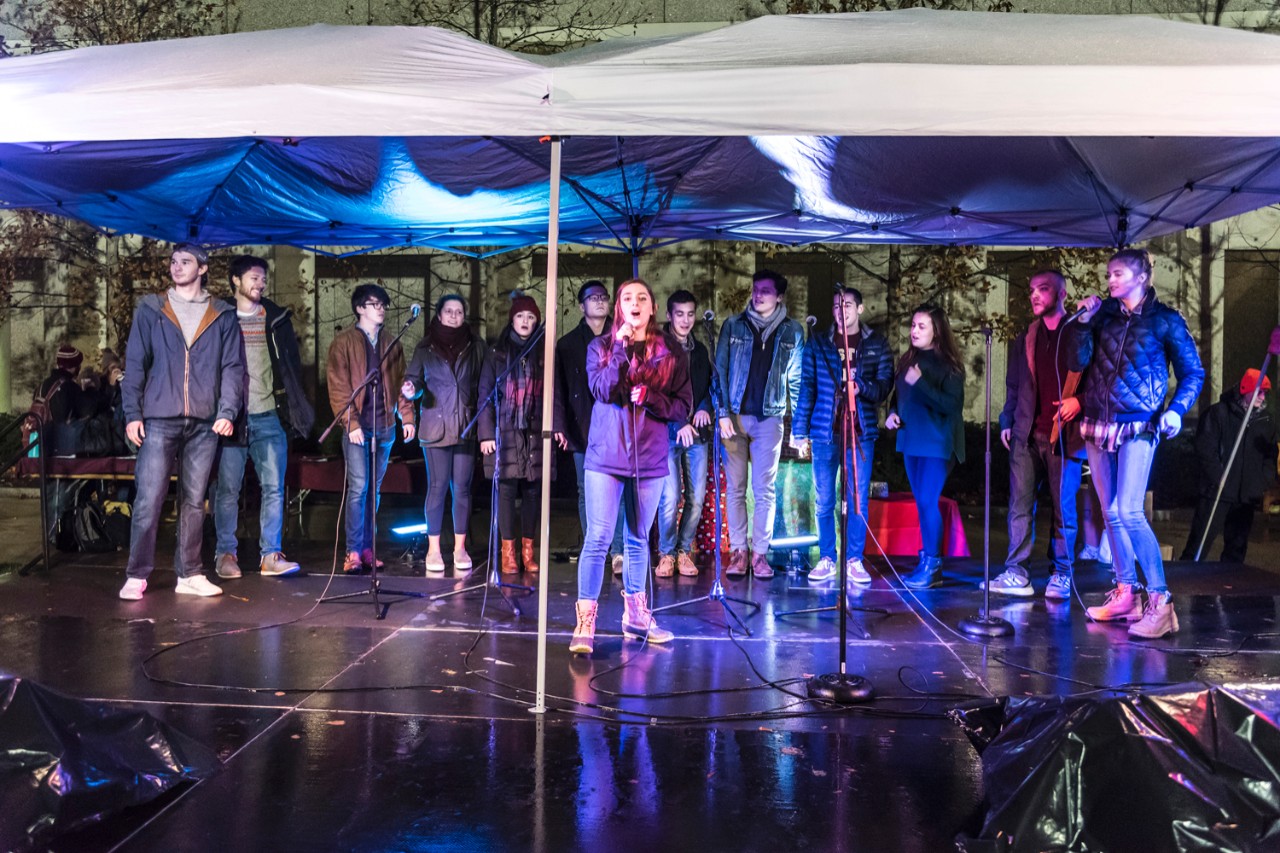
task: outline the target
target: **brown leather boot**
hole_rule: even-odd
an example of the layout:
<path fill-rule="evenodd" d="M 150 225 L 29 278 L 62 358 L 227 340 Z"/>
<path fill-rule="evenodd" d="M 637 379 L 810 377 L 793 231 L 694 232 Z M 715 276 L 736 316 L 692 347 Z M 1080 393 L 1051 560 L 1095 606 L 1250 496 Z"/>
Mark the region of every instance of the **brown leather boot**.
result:
<path fill-rule="evenodd" d="M 504 540 L 501 541 L 501 572 L 504 574 L 516 574 L 520 570 L 516 560 L 516 544 L 514 540 Z"/>
<path fill-rule="evenodd" d="M 536 561 L 534 540 L 527 538 L 522 538 L 522 559 L 525 570 L 529 572 L 535 573 L 539 571 L 539 567 Z"/>

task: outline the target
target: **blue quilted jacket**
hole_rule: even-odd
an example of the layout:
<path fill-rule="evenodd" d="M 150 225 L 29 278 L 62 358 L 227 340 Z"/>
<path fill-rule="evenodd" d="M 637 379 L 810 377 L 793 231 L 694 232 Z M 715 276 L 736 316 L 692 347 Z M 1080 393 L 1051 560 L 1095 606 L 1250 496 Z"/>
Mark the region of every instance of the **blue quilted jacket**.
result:
<path fill-rule="evenodd" d="M 1203 386 L 1204 374 L 1196 345 L 1181 314 L 1156 299 L 1154 288 L 1149 288 L 1137 313 L 1128 312 L 1119 300 L 1108 297 L 1088 324 L 1072 323 L 1067 331 L 1071 338 L 1070 370 L 1084 371 L 1083 392 L 1080 396 L 1083 416 L 1091 420 L 1118 423 L 1145 421 L 1155 422 L 1166 408 L 1165 401 L 1168 392 L 1170 363 L 1177 379 L 1177 389 L 1167 408 L 1183 417 L 1197 399 Z"/>
<path fill-rule="evenodd" d="M 835 343 L 833 327 L 828 333 L 813 336 L 804 349 L 799 398 L 793 414 L 792 435 L 796 438 L 806 438 L 821 444 L 831 444 L 837 441 L 835 418 L 838 404 L 844 394 L 841 355 Z M 858 391 L 859 436 L 874 440 L 878 433 L 879 406 L 888 398 L 894 387 L 894 368 L 892 355 L 884 336 L 862 325 L 861 341 L 858 347 L 854 378 Z"/>

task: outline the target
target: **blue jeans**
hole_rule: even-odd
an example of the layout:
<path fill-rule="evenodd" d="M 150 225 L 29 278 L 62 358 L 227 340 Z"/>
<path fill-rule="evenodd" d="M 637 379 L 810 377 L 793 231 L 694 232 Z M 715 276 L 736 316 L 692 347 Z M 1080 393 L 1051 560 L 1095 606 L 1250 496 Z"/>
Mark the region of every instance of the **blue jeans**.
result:
<path fill-rule="evenodd" d="M 394 425 L 379 432 L 376 441 L 376 474 L 372 484 L 369 477 L 370 464 L 368 443 L 373 438 L 369 433 L 365 433 L 366 445 L 353 445 L 345 434 L 343 442 L 347 487 L 345 529 L 347 551 L 358 553 L 373 546 L 376 514 L 380 499 L 380 490 L 394 441 Z"/>
<path fill-rule="evenodd" d="M 586 493 L 584 473 L 585 453 L 574 452 L 573 455 L 578 488 L 578 507 L 580 522 L 580 528 L 583 532 L 584 542 L 588 523 L 586 505 Z M 623 554 L 624 550 L 623 532 L 625 527 L 621 506 L 619 506 L 615 526 L 609 548 L 609 552 L 615 554 Z"/>
<path fill-rule="evenodd" d="M 261 487 L 260 526 L 260 556 L 282 551 L 285 479 L 288 450 L 288 437 L 275 412 L 248 415 L 247 431 L 248 446 L 224 444 L 221 449 L 213 504 L 216 535 L 216 553 L 236 555 L 237 551 L 237 534 L 239 502 L 247 459 L 251 458 Z"/>
<path fill-rule="evenodd" d="M 904 455 L 904 465 L 917 507 L 921 533 L 923 556 L 939 558 L 942 552 L 942 518 L 939 503 L 945 482 L 953 463 L 951 458 L 945 459 L 934 457 Z"/>
<path fill-rule="evenodd" d="M 691 551 L 701 517 L 707 482 L 709 451 L 707 444 L 695 442 L 687 448 L 672 440 L 668 453 L 668 473 L 664 480 L 658 510 L 659 552 L 664 555 Z M 683 516 L 678 518 L 682 497 L 684 509 Z"/>
<path fill-rule="evenodd" d="M 840 473 L 840 449 L 838 445 L 814 442 L 812 450 L 820 556 L 836 560 L 837 549 L 838 485 Z M 848 515 L 846 531 L 846 559 L 863 557 L 867 530 L 866 515 L 868 511 L 869 489 L 875 441 L 864 439 L 859 442 L 855 477 L 853 451 L 846 454 L 851 485 L 848 492 Z"/>
<path fill-rule="evenodd" d="M 587 529 L 578 563 L 579 599 L 597 600 L 602 586 L 610 538 L 621 511 L 625 533 L 625 564 L 623 576 L 624 590 L 631 595 L 644 590 L 649 568 L 648 532 L 653 523 L 660 497 L 664 478 L 623 478 L 588 470 L 584 474 L 586 493 Z"/>
<path fill-rule="evenodd" d="M 179 578 L 192 577 L 202 573 L 201 553 L 204 513 L 204 499 L 218 447 L 218 435 L 213 432 L 211 420 L 178 417 L 144 419 L 145 436 L 137 455 L 135 467 L 135 498 L 132 511 L 130 549 L 126 575 L 133 579 L 146 579 L 154 569 L 157 533 L 162 509 L 174 467 L 178 466 L 179 518 L 174 567 Z"/>
<path fill-rule="evenodd" d="M 1006 569 L 1027 578 L 1026 563 L 1032 556 L 1035 534 L 1035 517 L 1039 493 L 1047 485 L 1051 501 L 1053 524 L 1049 551 L 1054 564 L 1054 571 L 1068 576 L 1072 573 L 1077 529 L 1076 497 L 1081 483 L 1082 465 L 1081 460 L 1061 457 L 1047 435 L 1033 436 L 1027 444 L 1013 439 L 1010 452 L 1010 499 L 1008 519 L 1009 547 L 1006 562 Z"/>
<path fill-rule="evenodd" d="M 1114 452 L 1104 451 L 1088 442 L 1086 448 L 1093 483 L 1107 523 L 1117 580 L 1122 583 L 1139 585 L 1136 563 L 1141 565 L 1149 592 L 1168 592 L 1158 540 L 1146 518 L 1144 504 L 1149 475 L 1157 443 L 1155 435 L 1145 434 L 1126 441 Z"/>

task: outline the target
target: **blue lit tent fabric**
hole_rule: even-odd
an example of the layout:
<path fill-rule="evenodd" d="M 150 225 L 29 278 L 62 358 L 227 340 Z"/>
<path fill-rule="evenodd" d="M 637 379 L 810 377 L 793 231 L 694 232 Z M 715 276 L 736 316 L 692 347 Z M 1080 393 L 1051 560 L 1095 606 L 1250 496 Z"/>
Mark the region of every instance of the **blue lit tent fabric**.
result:
<path fill-rule="evenodd" d="M 765 18 L 699 35 L 614 41 L 552 57 L 518 56 L 445 31 L 423 28 L 314 27 L 72 51 L 0 61 L 0 204 L 66 214 L 104 229 L 212 244 L 285 243 L 333 251 L 412 245 L 479 253 L 537 244 L 547 240 L 549 133 L 564 137 L 560 240 L 632 251 L 687 239 L 740 239 L 799 245 L 812 242 L 974 243 L 1012 245 L 1111 245 L 1144 240 L 1280 201 L 1280 38 L 1140 17 L 911 12 Z"/>

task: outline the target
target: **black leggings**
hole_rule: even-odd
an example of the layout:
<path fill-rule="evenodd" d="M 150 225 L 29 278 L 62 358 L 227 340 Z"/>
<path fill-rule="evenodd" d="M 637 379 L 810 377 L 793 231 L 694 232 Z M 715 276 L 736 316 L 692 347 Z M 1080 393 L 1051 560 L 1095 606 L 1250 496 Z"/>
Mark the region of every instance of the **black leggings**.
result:
<path fill-rule="evenodd" d="M 441 535 L 446 495 L 452 493 L 452 511 L 453 531 L 456 536 L 467 534 L 472 501 L 471 489 L 475 462 L 475 443 L 461 443 L 449 447 L 422 447 L 427 470 L 427 491 L 424 507 L 424 513 L 428 535 Z"/>
<path fill-rule="evenodd" d="M 499 530 L 501 539 L 508 540 L 523 538 L 536 539 L 540 512 L 541 482 L 522 479 L 511 479 L 501 478 L 499 482 Z M 516 501 L 520 500 L 520 527 L 517 526 L 516 509 Z"/>

